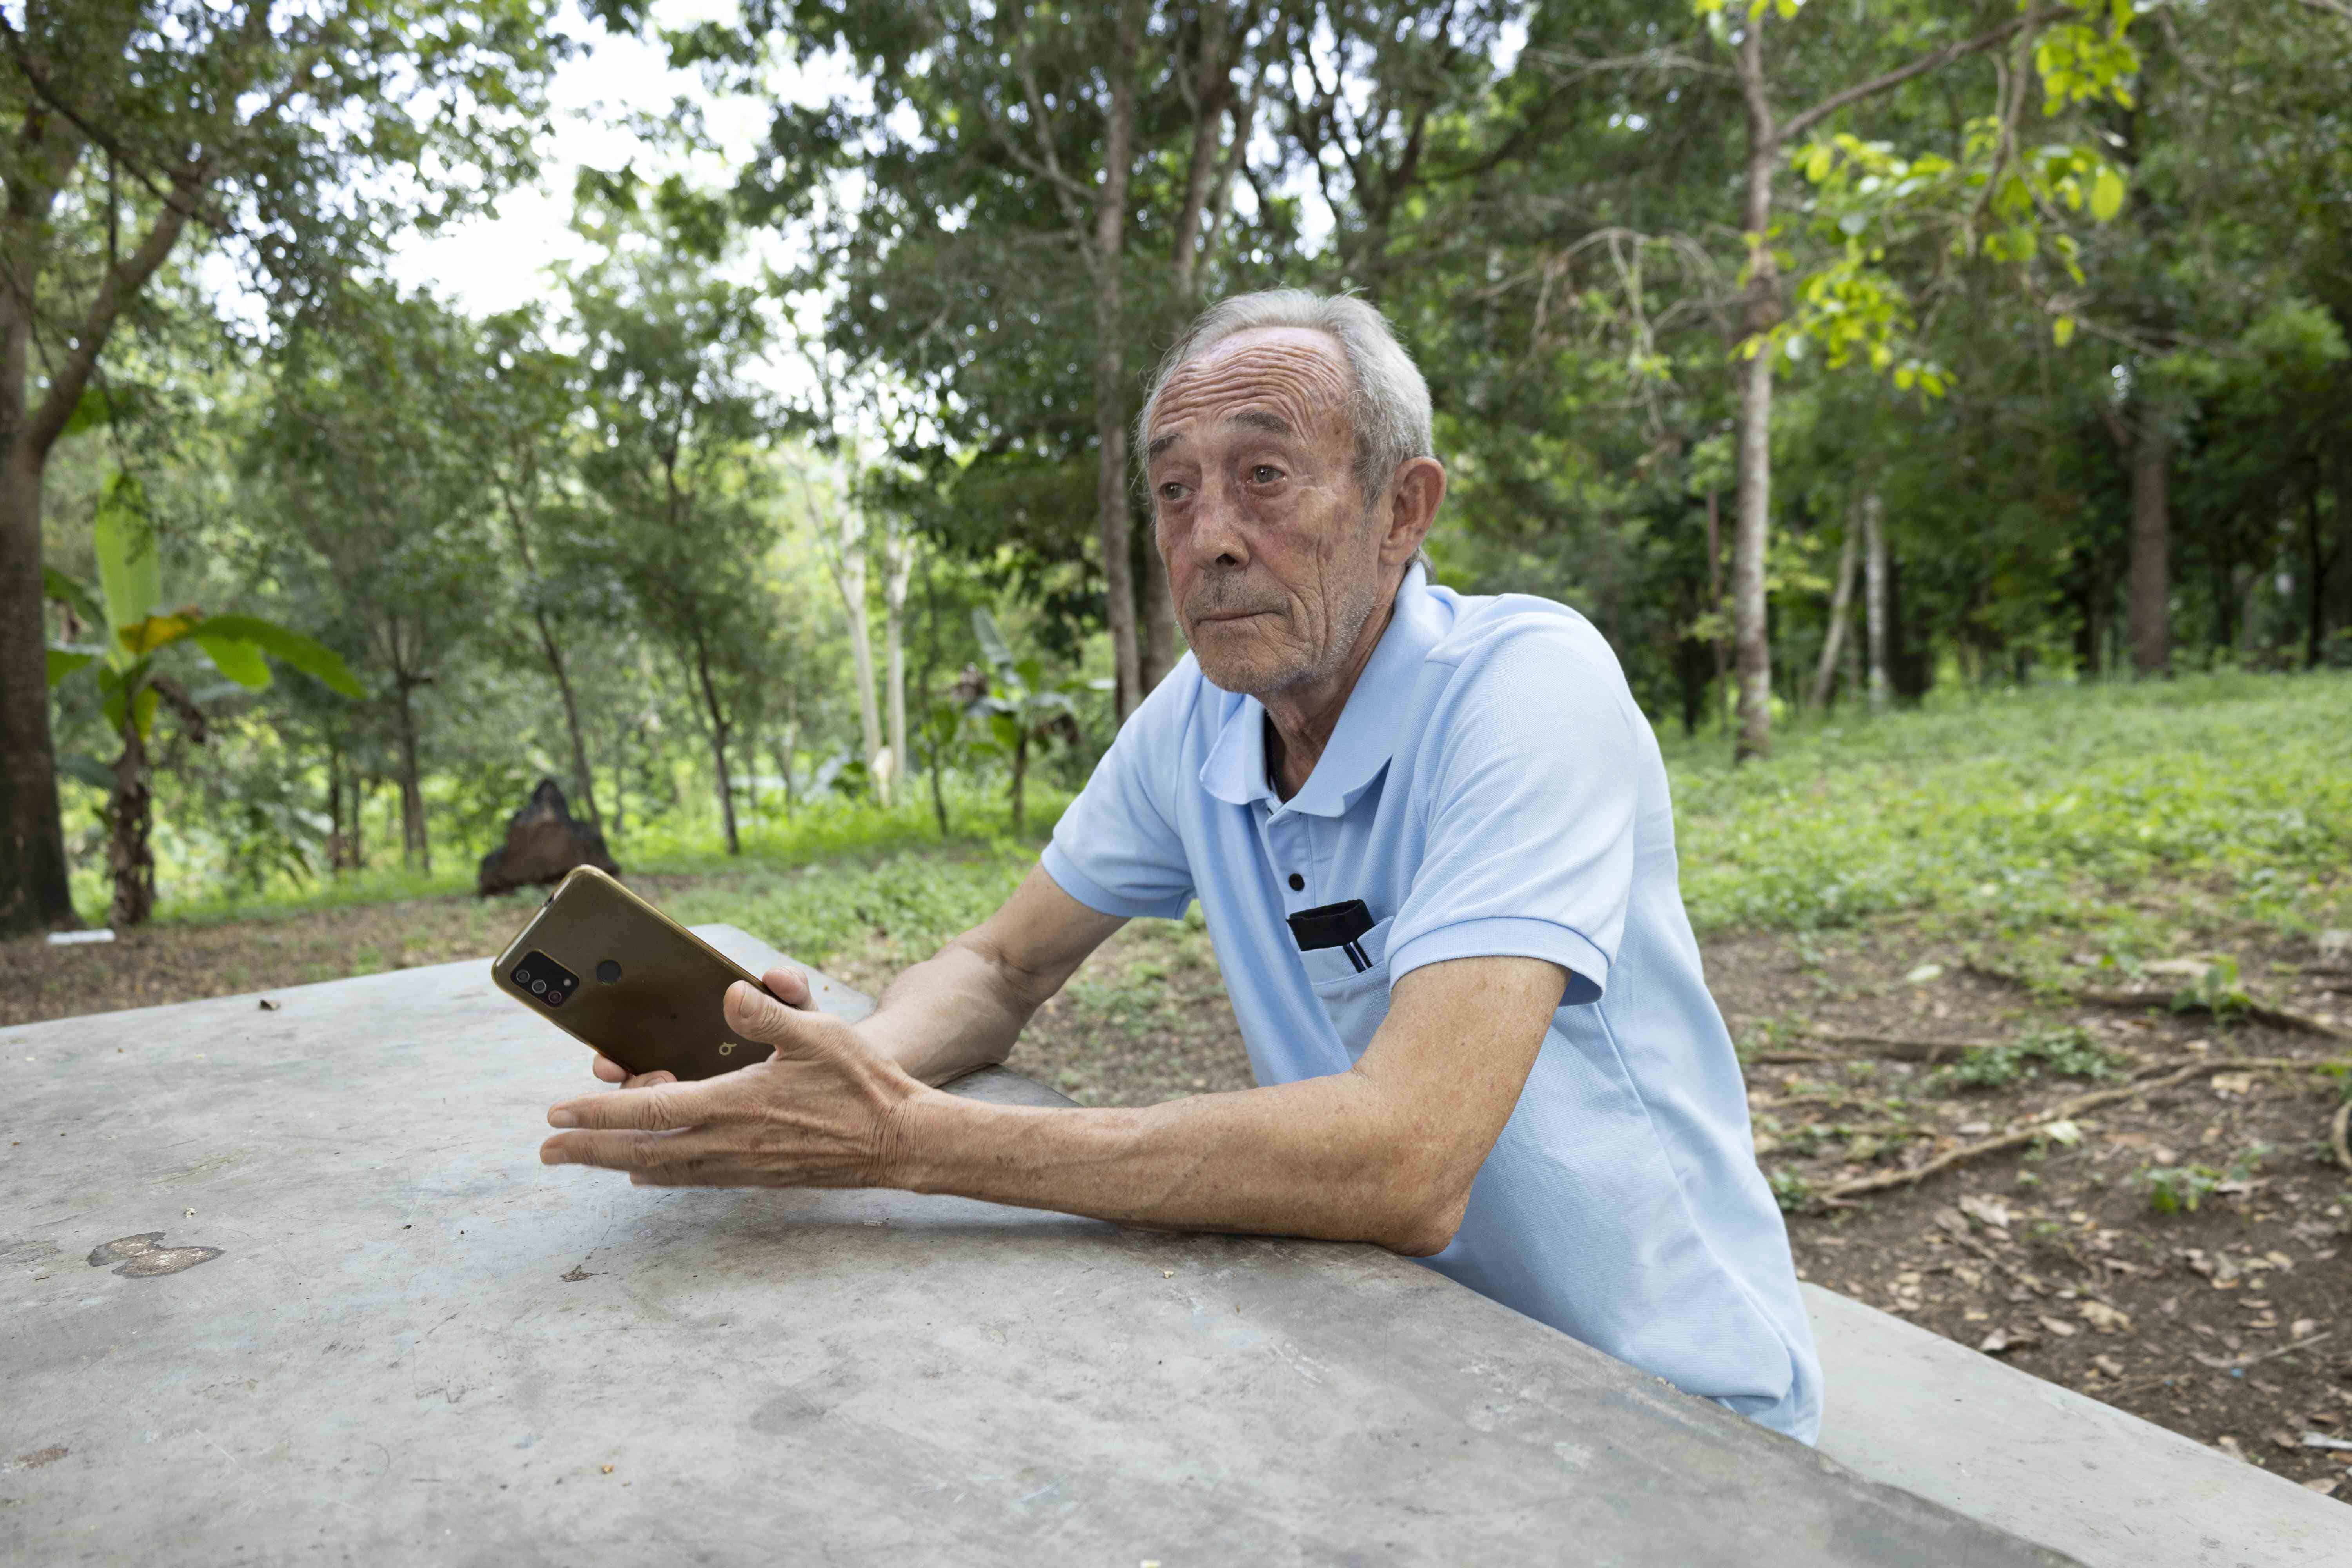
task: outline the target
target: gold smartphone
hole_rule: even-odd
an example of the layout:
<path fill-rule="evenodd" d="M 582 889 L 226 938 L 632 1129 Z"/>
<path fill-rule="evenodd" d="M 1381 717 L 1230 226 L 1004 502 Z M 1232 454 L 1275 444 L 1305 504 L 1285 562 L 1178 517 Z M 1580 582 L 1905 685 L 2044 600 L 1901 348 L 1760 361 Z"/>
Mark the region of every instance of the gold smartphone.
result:
<path fill-rule="evenodd" d="M 493 980 L 501 990 L 635 1075 L 666 1068 L 684 1080 L 708 1079 L 766 1058 L 772 1047 L 745 1039 L 728 1027 L 722 1012 L 726 989 L 737 979 L 760 986 L 760 980 L 604 872 L 584 866 L 571 871 L 494 963 Z"/>

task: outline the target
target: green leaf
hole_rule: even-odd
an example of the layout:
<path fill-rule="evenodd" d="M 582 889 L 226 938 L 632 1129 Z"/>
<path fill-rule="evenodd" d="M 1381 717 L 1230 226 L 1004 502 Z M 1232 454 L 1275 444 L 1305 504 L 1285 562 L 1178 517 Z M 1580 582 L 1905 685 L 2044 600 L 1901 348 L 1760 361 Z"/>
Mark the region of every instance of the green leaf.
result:
<path fill-rule="evenodd" d="M 102 626 L 105 620 L 104 612 L 87 585 L 53 566 L 43 565 L 44 597 L 64 605 L 83 621 L 93 626 Z"/>
<path fill-rule="evenodd" d="M 108 487 L 98 508 L 94 526 L 94 541 L 109 630 L 137 626 L 153 613 L 162 596 L 159 563 L 153 529 L 145 513 L 143 492 L 137 479 L 120 474 Z"/>
<path fill-rule="evenodd" d="M 2099 222 L 2110 221 L 2120 211 L 2126 194 L 2125 183 L 2120 174 L 2111 167 L 2103 167 L 2095 179 L 2090 203 L 2092 216 Z"/>
<path fill-rule="evenodd" d="M 2055 344 L 2060 347 L 2066 347 L 2074 334 L 2076 324 L 2073 317 L 2061 315 L 2053 322 L 2053 334 Z"/>
<path fill-rule="evenodd" d="M 88 650 L 53 645 L 47 648 L 47 684 L 53 689 L 73 672 L 93 662 L 99 655 Z"/>
<path fill-rule="evenodd" d="M 131 624 L 118 625 L 115 630 L 116 639 L 121 647 L 132 656 L 143 656 L 190 636 L 202 619 L 201 615 L 191 608 L 170 614 L 148 616 Z"/>
<path fill-rule="evenodd" d="M 986 608 L 976 606 L 972 612 L 972 624 L 976 639 L 991 665 L 1001 671 L 1008 669 L 1014 664 L 1013 657 L 992 616 Z"/>
<path fill-rule="evenodd" d="M 272 676 L 258 647 L 251 642 L 220 635 L 212 629 L 200 629 L 194 633 L 194 640 L 223 676 L 247 689 L 258 690 L 269 685 Z"/>
<path fill-rule="evenodd" d="M 69 752 L 58 754 L 56 762 L 57 771 L 60 773 L 98 789 L 111 792 L 114 782 L 111 773 L 102 763 L 86 753 Z"/>
<path fill-rule="evenodd" d="M 305 635 L 257 616 L 227 614 L 205 619 L 202 629 L 206 636 L 232 639 L 253 645 L 265 654 L 317 679 L 343 696 L 359 700 L 366 696 L 365 689 L 340 656 Z M 234 679 L 240 679 L 224 664 L 221 671 Z"/>
<path fill-rule="evenodd" d="M 137 731 L 143 739 L 151 732 L 153 717 L 160 701 L 160 694 L 153 686 L 142 684 L 132 703 L 132 711 Z"/>

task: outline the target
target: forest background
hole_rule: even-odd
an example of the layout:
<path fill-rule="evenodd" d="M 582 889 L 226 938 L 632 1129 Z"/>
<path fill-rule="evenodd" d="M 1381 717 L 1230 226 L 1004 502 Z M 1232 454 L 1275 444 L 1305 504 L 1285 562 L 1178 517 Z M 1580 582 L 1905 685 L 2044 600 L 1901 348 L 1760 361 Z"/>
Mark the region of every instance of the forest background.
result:
<path fill-rule="evenodd" d="M 1430 378 L 1454 490 L 1431 546 L 1441 582 L 1573 603 L 1605 632 L 1655 722 L 1727 757 L 1769 754 L 1776 730 L 2040 684 L 2351 665 L 2352 13 L 2336 0 L 1554 4 L 1117 0 L 1097 7 L 767 0 L 700 15 L 606 0 L 581 19 L 543 0 L 26 2 L 5 10 L 0 138 L 0 929 L 16 932 L 305 887 L 459 885 L 540 774 L 555 776 L 625 859 L 739 853 L 747 842 L 1013 832 L 1079 783 L 1124 716 L 1182 652 L 1125 442 L 1148 368 L 1204 300 L 1278 283 L 1358 290 L 1387 312 Z M 464 278 L 417 278 L 415 237 L 454 231 L 565 163 L 547 96 L 565 60 L 619 39 L 651 45 L 699 88 L 605 114 L 632 152 L 578 168 L 564 258 L 513 309 L 472 308 Z M 718 107 L 751 102 L 767 124 L 748 150 L 713 131 Z"/>

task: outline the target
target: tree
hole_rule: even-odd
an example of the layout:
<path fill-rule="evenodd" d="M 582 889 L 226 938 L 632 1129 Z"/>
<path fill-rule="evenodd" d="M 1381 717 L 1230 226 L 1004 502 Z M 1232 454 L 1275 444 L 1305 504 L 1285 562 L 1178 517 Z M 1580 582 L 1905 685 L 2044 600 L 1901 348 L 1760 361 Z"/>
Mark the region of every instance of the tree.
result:
<path fill-rule="evenodd" d="M 1087 684 L 1074 677 L 1052 682 L 1041 659 L 1016 659 L 988 610 L 976 607 L 971 614 L 974 635 L 988 662 L 988 671 L 966 674 L 966 716 L 981 727 L 977 748 L 1004 756 L 1009 763 L 1011 825 L 1015 834 L 1025 831 L 1025 788 L 1031 749 L 1056 741 L 1074 746 L 1082 739 L 1074 699 Z"/>
<path fill-rule="evenodd" d="M 154 535 L 136 481 L 121 475 L 114 480 L 96 517 L 95 542 L 103 600 L 102 608 L 79 582 L 52 572 L 51 592 L 108 637 L 101 648 L 53 647 L 47 655 L 47 684 L 54 686 L 84 667 L 95 668 L 106 719 L 120 739 L 121 751 L 108 769 L 109 871 L 114 885 L 109 923 L 119 929 L 145 923 L 155 903 L 154 865 L 149 843 L 152 825 L 149 738 L 158 707 L 168 704 L 194 742 L 202 745 L 206 734 L 205 692 L 194 692 L 162 668 L 162 657 L 173 647 L 194 645 L 235 689 L 259 690 L 271 683 L 268 658 L 276 658 L 350 699 L 365 693 L 340 657 L 301 634 L 257 616 L 205 614 L 191 605 L 165 611 Z"/>
<path fill-rule="evenodd" d="M 494 496 L 511 550 L 498 552 L 513 572 L 518 605 L 529 622 L 533 651 L 543 660 L 561 702 L 572 766 L 573 790 L 592 823 L 602 825 L 578 696 L 566 647 L 566 622 L 576 621 L 597 595 L 588 580 L 575 530 L 581 507 L 576 490 L 577 415 L 585 396 L 579 362 L 549 345 L 537 309 L 526 308 L 485 321 L 475 357 L 452 377 L 451 391 L 457 405 L 454 432 L 467 440 L 475 461 Z"/>
<path fill-rule="evenodd" d="M 41 493 L 47 460 L 69 423 L 104 403 L 101 356 L 193 227 L 220 245 L 256 284 L 290 300 L 411 222 L 436 222 L 488 198 L 530 166 L 543 79 L 561 47 L 547 26 L 550 0 L 401 0 L 290 9 L 266 0 L 104 0 L 97 5 L 33 0 L 0 23 L 0 935 L 71 923 L 41 648 Z"/>
<path fill-rule="evenodd" d="M 738 193 L 762 221 L 809 224 L 815 256 L 793 284 L 824 300 L 827 344 L 857 366 L 887 365 L 925 400 L 929 442 L 897 454 L 929 469 L 929 509 L 913 520 L 935 544 L 1018 574 L 1064 625 L 1097 615 L 1108 631 L 1121 715 L 1175 660 L 1176 616 L 1163 571 L 1139 529 L 1126 442 L 1143 358 L 1196 300 L 1210 276 L 1248 144 L 1252 43 L 1269 7 L 1255 4 L 1173 5 L 1129 0 L 1100 7 L 977 6 L 963 0 L 842 5 L 767 0 L 746 6 L 740 26 L 692 28 L 674 37 L 674 58 L 723 68 L 746 85 L 773 49 L 805 62 L 837 51 L 866 64 L 863 79 L 819 111 L 780 109 L 762 155 L 743 172 Z M 1081 563 L 1101 582 L 1099 601 L 1071 580 Z"/>
<path fill-rule="evenodd" d="M 583 174 L 579 227 L 604 247 L 604 256 L 568 274 L 574 319 L 588 371 L 590 436 L 582 461 L 582 478 L 600 506 L 601 556 L 629 593 L 648 628 L 672 653 L 709 742 L 729 854 L 740 853 L 729 749 L 745 712 L 761 707 L 759 688 L 775 627 L 761 570 L 776 533 L 758 447 L 774 423 L 744 374 L 768 342 L 759 291 L 715 276 L 728 232 L 720 205 L 673 178 L 649 189 L 626 172 Z"/>
<path fill-rule="evenodd" d="M 1813 311 L 1801 314 L 1797 331 L 1784 331 L 1780 252 L 1776 246 L 1775 190 L 1785 155 L 1811 131 L 1843 111 L 1961 60 L 2050 28 L 2035 48 L 2035 64 L 2058 109 L 2082 97 L 2110 93 L 2137 61 L 2122 40 L 2130 12 L 2100 0 L 2040 6 L 1915 55 L 1899 64 L 1840 86 L 1795 113 L 1783 114 L 1775 101 L 1774 83 L 1789 62 L 1768 58 L 1766 41 L 1772 19 L 1793 24 L 1800 15 L 1800 0 L 1753 0 L 1738 22 L 1734 57 L 1743 113 L 1745 153 L 1739 214 L 1747 260 L 1738 348 L 1741 363 L 1738 424 L 1738 483 L 1732 574 L 1735 654 L 1739 679 L 1738 757 L 1766 755 L 1770 745 L 1770 658 L 1765 599 L 1765 563 L 1770 528 L 1771 415 L 1775 370 L 1790 342 L 1827 326 L 1833 360 L 1859 345 L 1890 360 L 1895 308 L 1881 279 L 1871 277 L 1868 254 L 1853 248 L 1803 286 Z M 2025 83 L 2005 84 L 2006 103 L 1996 106 L 1984 190 L 1998 191 L 2004 175 L 2022 186 L 2012 130 L 2026 100 Z M 1861 164 L 1883 163 L 1887 156 L 1851 138 L 1803 149 L 1804 166 L 1816 180 L 1833 174 L 1839 151 Z M 1872 170 L 1898 174 L 1898 182 L 1932 180 L 1952 173 L 1951 160 L 1929 170 Z M 1726 0 L 1696 0 L 1701 13 L 1720 19 Z M 1942 378 L 1925 367 L 1906 367 L 1935 390 Z M 2104 14 L 2110 28 L 2103 39 L 2085 20 Z M 2031 205 L 2011 215 L 2012 226 L 2032 216 Z M 1928 36 L 1942 29 L 1932 21 L 1917 30 Z"/>

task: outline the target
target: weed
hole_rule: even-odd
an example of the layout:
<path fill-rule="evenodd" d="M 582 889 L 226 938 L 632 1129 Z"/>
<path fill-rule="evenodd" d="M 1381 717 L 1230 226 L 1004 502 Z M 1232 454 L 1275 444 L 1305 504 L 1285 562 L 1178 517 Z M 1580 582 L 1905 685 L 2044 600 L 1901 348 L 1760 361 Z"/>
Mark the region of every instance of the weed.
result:
<path fill-rule="evenodd" d="M 1929 1075 L 1927 1083 L 1931 1092 L 1950 1092 L 1971 1089 L 2002 1089 L 2046 1070 L 2057 1076 L 2097 1080 L 2117 1076 L 2122 1061 L 2077 1026 L 2033 1030 L 2011 1046 L 1969 1047 L 1956 1064 Z"/>
<path fill-rule="evenodd" d="M 1809 1206 L 1812 1200 L 1812 1185 L 1801 1173 L 1790 1169 L 1781 1168 L 1769 1172 L 1769 1182 L 1779 1207 L 1785 1212 L 1798 1212 Z"/>
<path fill-rule="evenodd" d="M 2225 1179 L 2222 1173 L 2202 1163 L 2181 1166 L 2148 1166 L 2135 1173 L 2132 1181 L 2147 1188 L 2149 1207 L 2162 1215 L 2198 1211 L 2203 1199 L 2215 1192 Z"/>

